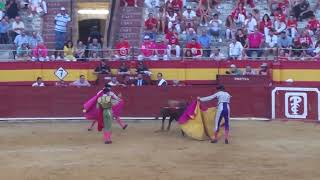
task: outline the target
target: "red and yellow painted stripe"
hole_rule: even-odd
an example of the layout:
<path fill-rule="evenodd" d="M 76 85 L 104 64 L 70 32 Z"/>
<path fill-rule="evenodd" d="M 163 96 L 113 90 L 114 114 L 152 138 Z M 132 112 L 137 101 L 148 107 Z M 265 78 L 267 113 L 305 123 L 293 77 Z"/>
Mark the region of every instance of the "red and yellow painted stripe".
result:
<path fill-rule="evenodd" d="M 0 65 L 0 84 L 10 84 L 29 83 L 34 82 L 36 78 L 40 76 L 47 82 L 53 82 L 59 80 L 53 73 L 60 67 L 64 68 L 68 73 L 64 81 L 73 81 L 79 78 L 81 74 L 85 75 L 89 81 L 94 81 L 98 77 L 93 73 L 99 62 L 87 62 L 85 63 L 75 62 L 3 62 Z M 214 83 L 218 74 L 225 74 L 231 64 L 234 64 L 243 70 L 248 64 L 256 70 L 264 62 L 260 61 L 225 61 L 221 62 L 209 61 L 159 61 L 155 62 L 145 62 L 145 64 L 153 74 L 151 78 L 155 81 L 157 72 L 163 72 L 165 79 L 172 80 L 178 80 L 197 83 Z M 320 63 L 314 61 L 310 62 L 293 62 L 286 61 L 282 62 L 266 62 L 268 63 L 272 73 L 272 80 L 277 83 L 285 82 L 288 79 L 293 79 L 295 83 L 306 84 L 320 84 Z M 111 68 L 113 73 L 116 73 L 119 66 L 120 66 L 120 62 L 108 62 Z M 127 63 L 133 73 L 135 71 L 136 61 L 131 61 Z"/>

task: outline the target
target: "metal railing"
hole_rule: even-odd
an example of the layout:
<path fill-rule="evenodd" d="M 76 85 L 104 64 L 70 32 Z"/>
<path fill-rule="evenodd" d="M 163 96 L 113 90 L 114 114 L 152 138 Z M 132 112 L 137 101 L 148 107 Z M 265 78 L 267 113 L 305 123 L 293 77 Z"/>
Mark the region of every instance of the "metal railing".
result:
<path fill-rule="evenodd" d="M 121 60 L 163 60 L 167 61 L 174 60 L 180 60 L 184 61 L 191 60 L 218 60 L 216 61 L 225 60 L 269 60 L 273 61 L 284 60 L 288 60 L 292 61 L 297 60 L 320 60 L 320 48 L 295 49 L 291 48 L 244 48 L 240 50 L 234 49 L 231 52 L 239 52 L 235 54 L 230 53 L 230 49 L 226 47 L 207 49 L 181 48 L 175 47 L 159 49 L 149 49 L 132 47 L 128 49 L 87 49 L 81 53 L 75 49 L 73 53 L 67 54 L 62 50 L 49 49 L 36 51 L 28 48 L 24 49 L 19 48 L 15 50 L 8 50 L 0 49 L 0 61 L 56 61 L 60 60 L 69 61 L 89 61 L 108 60 L 112 61 Z"/>

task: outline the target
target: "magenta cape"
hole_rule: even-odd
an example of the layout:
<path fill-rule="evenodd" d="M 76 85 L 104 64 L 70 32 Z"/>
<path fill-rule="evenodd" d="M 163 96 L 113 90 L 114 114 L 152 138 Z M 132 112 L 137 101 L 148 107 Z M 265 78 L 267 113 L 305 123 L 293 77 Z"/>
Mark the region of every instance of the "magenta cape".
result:
<path fill-rule="evenodd" d="M 192 101 L 186 109 L 184 113 L 181 116 L 178 121 L 179 124 L 184 124 L 188 122 L 189 120 L 193 119 L 193 118 L 196 114 L 196 113 L 195 109 L 196 111 L 197 101 L 196 100 Z M 200 108 L 202 111 L 206 111 L 208 109 L 206 108 L 200 104 Z"/>
<path fill-rule="evenodd" d="M 98 98 L 102 96 L 103 92 L 104 91 L 99 91 L 95 96 L 91 98 L 83 105 L 84 109 L 84 117 L 88 120 L 97 120 L 98 122 L 98 131 L 101 131 L 103 128 L 103 122 L 102 109 L 97 107 L 97 102 Z M 118 117 L 121 115 L 123 107 L 124 107 L 124 102 L 122 99 L 120 102 L 112 106 L 112 110 L 113 116 L 117 118 Z"/>

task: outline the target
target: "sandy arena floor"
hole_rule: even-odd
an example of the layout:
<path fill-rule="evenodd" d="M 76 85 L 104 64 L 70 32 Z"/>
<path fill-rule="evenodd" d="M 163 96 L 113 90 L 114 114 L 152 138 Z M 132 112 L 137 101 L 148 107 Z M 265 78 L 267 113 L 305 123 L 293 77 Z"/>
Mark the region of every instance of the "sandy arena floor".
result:
<path fill-rule="evenodd" d="M 297 180 L 320 180 L 320 126 L 298 122 L 283 123 L 279 122 L 251 122 L 247 121 L 237 122 L 232 121 L 232 131 L 231 144 L 226 145 L 221 142 L 217 144 L 211 144 L 206 141 L 195 141 L 181 136 L 177 127 L 173 127 L 173 131 L 161 133 L 155 132 L 159 127 L 159 122 L 147 122 L 129 123 L 129 128 L 124 132 L 114 125 L 113 145 L 103 145 L 102 135 L 96 132 L 86 132 L 87 124 L 78 122 L 36 123 L 0 123 L 0 180 L 107 180 L 111 179 L 120 180 L 160 180 L 164 179 L 179 180 L 189 180 L 193 179 L 202 180 Z"/>

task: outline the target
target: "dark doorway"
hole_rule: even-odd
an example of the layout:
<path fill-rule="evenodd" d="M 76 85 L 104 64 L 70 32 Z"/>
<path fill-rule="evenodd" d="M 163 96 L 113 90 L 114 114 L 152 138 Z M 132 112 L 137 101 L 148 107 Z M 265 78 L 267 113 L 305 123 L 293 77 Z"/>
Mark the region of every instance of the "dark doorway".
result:
<path fill-rule="evenodd" d="M 86 44 L 88 43 L 88 38 L 90 33 L 92 29 L 92 27 L 96 26 L 101 35 L 103 36 L 104 34 L 106 20 L 96 19 L 91 19 L 87 20 L 79 21 L 79 40 L 80 40 Z"/>

